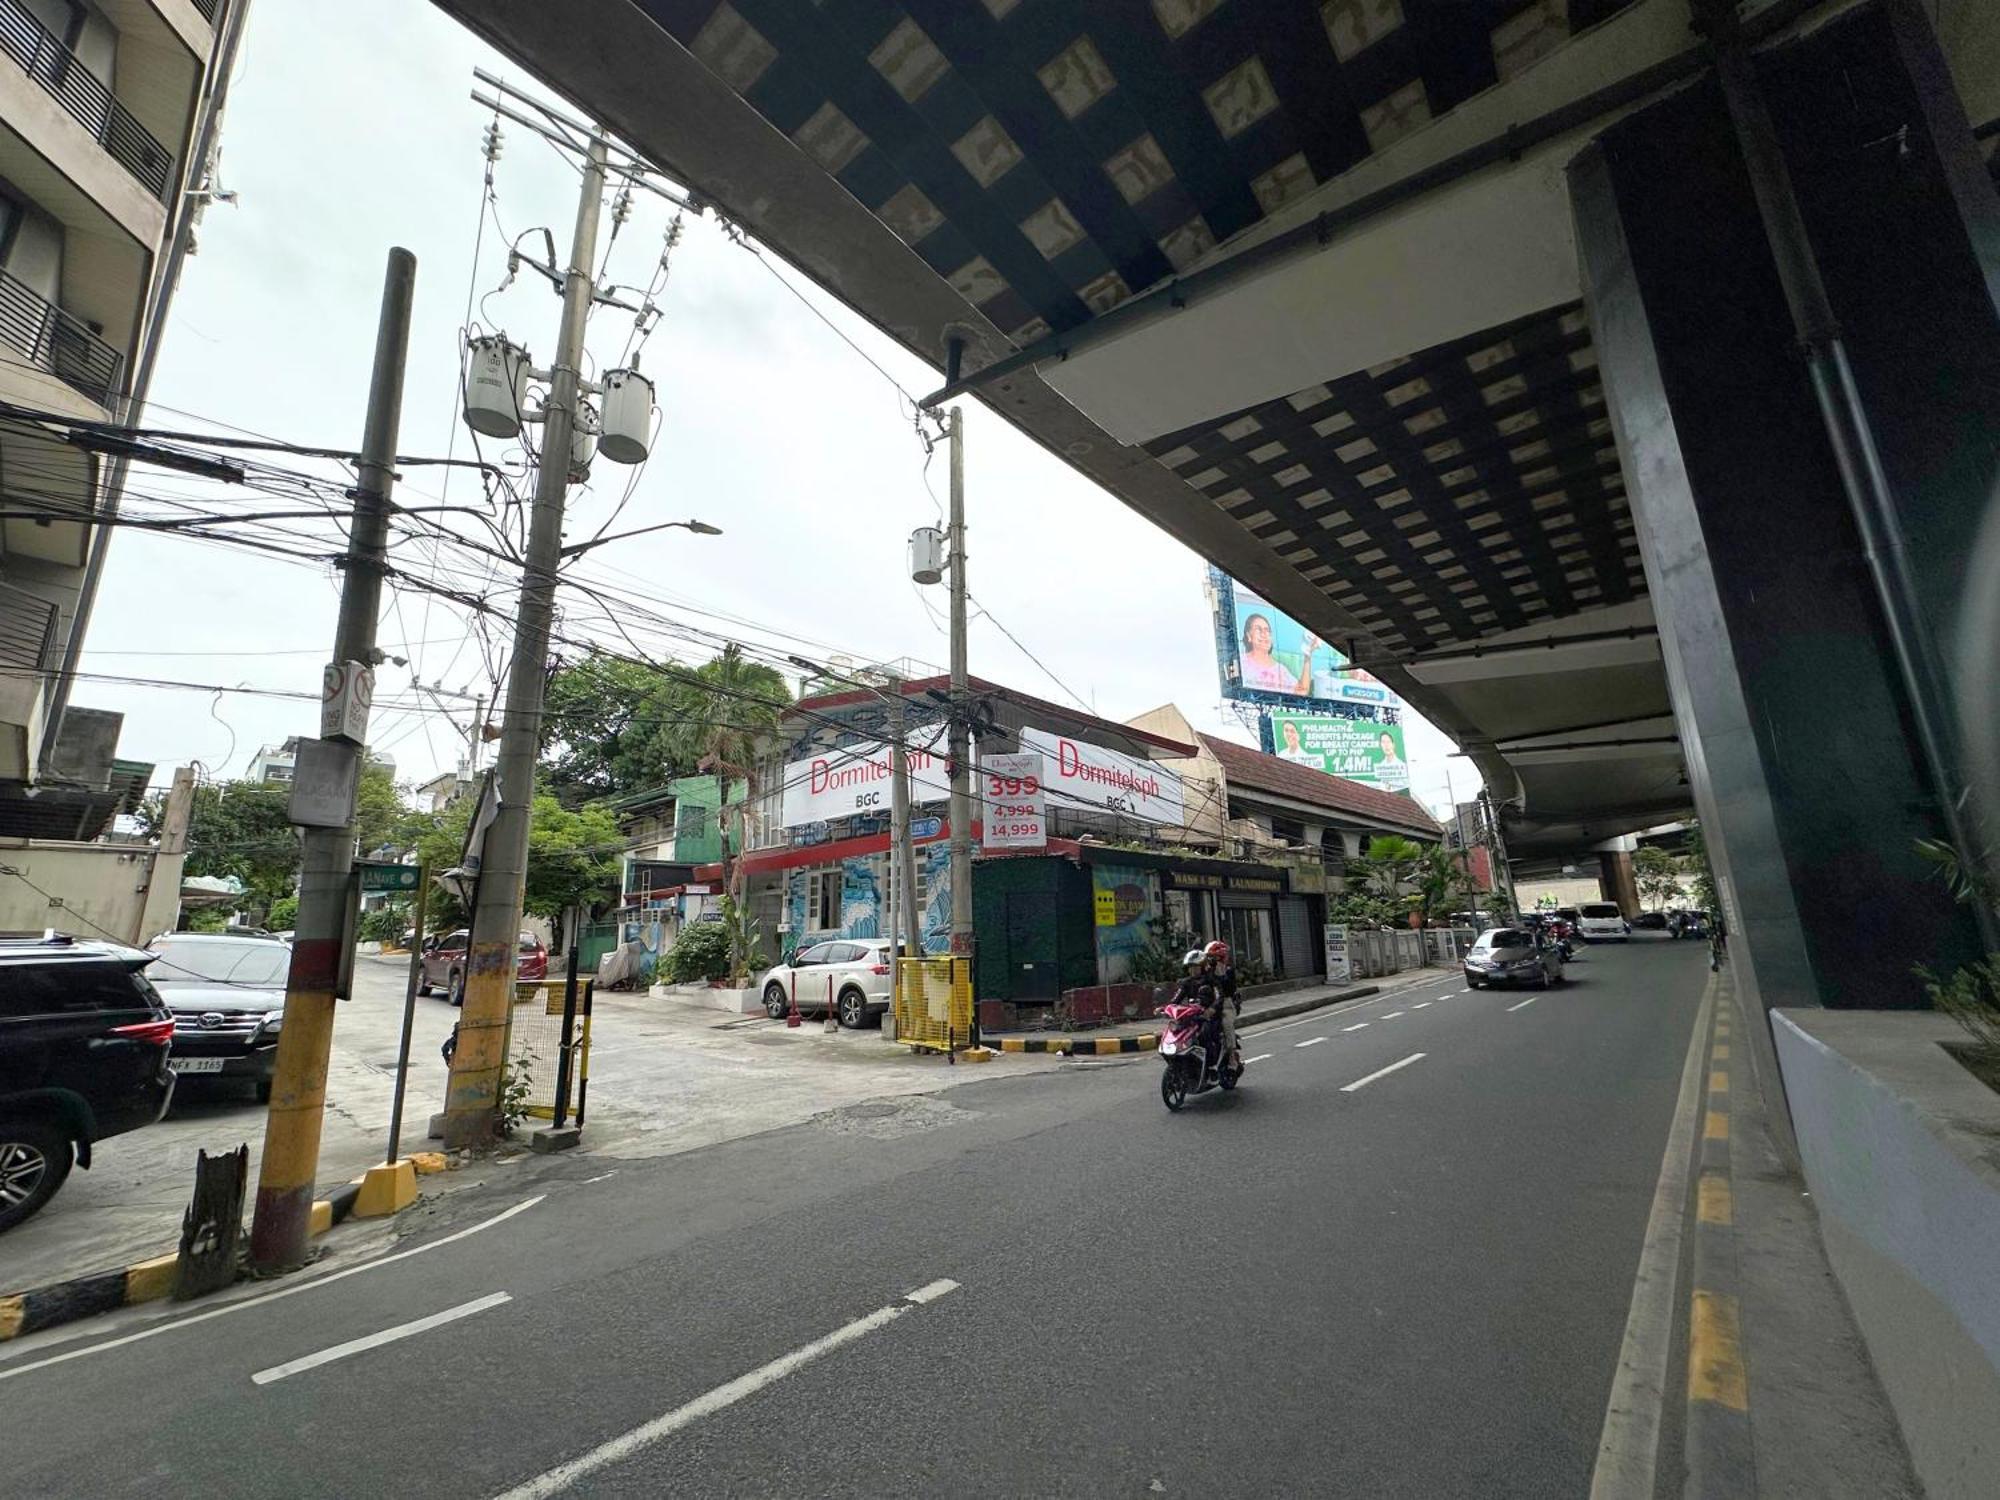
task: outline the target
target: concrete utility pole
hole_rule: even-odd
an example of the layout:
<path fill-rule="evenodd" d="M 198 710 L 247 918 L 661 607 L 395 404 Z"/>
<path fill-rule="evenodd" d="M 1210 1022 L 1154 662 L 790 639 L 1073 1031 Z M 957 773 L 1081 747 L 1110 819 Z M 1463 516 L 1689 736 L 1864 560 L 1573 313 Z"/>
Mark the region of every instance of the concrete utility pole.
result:
<path fill-rule="evenodd" d="M 363 747 L 346 738 L 321 740 L 335 784 L 344 776 L 347 802 L 344 826 L 307 826 L 303 835 L 299 906 L 251 1231 L 250 1259 L 259 1271 L 285 1270 L 303 1264 L 307 1250 L 337 990 L 353 934 L 347 929 L 348 895 L 355 847 L 354 811 Z M 333 655 L 335 668 L 373 667 L 381 585 L 386 566 L 393 465 L 398 439 L 416 262 L 411 252 L 398 247 L 389 252 Z"/>
<path fill-rule="evenodd" d="M 967 602 L 963 425 L 962 408 L 954 406 L 948 415 L 949 450 L 950 696 L 949 753 L 951 765 L 949 813 L 950 817 L 951 953 L 968 959 L 973 955 L 974 931 L 972 880 L 972 783 L 969 675 L 967 661 Z"/>
<path fill-rule="evenodd" d="M 606 137 L 593 131 L 586 154 L 572 247 L 565 275 L 561 320 L 550 384 L 519 613 L 517 617 L 496 770 L 497 813 L 486 835 L 478 900 L 472 921 L 459 1041 L 453 1057 L 444 1120 L 444 1144 L 449 1150 L 492 1142 L 512 1001 L 557 571 L 563 556 L 562 529 L 580 388 L 585 326 L 594 295 L 594 269 L 608 157 Z"/>

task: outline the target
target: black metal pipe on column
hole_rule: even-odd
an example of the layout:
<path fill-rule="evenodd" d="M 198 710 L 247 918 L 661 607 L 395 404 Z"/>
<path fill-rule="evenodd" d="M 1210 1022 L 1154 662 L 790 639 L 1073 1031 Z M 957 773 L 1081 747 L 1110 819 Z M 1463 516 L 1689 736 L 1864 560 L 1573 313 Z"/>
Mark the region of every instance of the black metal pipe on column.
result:
<path fill-rule="evenodd" d="M 1714 51 L 1715 69 L 1852 516 L 1856 524 L 1923 760 L 1949 839 L 1967 869 L 1982 869 L 1982 851 L 1959 772 L 1960 750 L 1943 661 L 1920 605 L 1898 509 L 1801 213 L 1774 125 L 1767 109 L 1734 0 L 1695 0 L 1694 23 Z M 1986 902 L 1972 904 L 1982 943 L 1990 951 L 2000 951 L 2000 925 Z"/>

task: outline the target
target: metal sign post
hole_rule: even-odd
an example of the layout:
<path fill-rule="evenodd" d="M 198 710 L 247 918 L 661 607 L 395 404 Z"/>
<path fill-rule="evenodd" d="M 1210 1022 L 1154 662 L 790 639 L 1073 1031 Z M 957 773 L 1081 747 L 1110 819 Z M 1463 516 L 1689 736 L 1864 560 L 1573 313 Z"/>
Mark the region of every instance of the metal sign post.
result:
<path fill-rule="evenodd" d="M 385 1162 L 394 1164 L 400 1157 L 400 1135 L 406 1090 L 415 1003 L 421 978 L 424 934 L 429 884 L 427 867 L 394 866 L 390 868 L 411 870 L 416 876 L 414 922 L 393 1093 L 392 1111 Z M 370 874 L 382 866 L 364 866 L 361 873 L 364 889 L 368 884 Z"/>

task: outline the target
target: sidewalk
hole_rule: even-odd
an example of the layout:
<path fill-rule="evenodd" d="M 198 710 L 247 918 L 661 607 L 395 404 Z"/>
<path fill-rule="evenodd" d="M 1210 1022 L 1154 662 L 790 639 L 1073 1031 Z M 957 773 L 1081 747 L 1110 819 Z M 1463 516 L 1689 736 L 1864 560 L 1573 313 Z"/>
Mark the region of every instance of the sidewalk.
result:
<path fill-rule="evenodd" d="M 1810 1195 L 1773 1140 L 1744 1033 L 1762 1021 L 1739 1012 L 1727 966 L 1718 977 L 1716 1017 L 1703 1066 L 1706 1084 L 1704 1124 L 1696 1148 L 1690 1239 L 1687 1348 L 1686 1495 L 1785 1497 L 1864 1495 L 1882 1500 L 1921 1495 L 1898 1427 L 1841 1290 L 1830 1271 Z"/>
<path fill-rule="evenodd" d="M 982 1043 L 1001 1052 L 1083 1055 L 1104 1055 L 1151 1050 L 1156 1043 L 1160 1022 L 1150 1017 L 1098 1027 L 1009 1031 L 982 1030 Z M 1297 989 L 1246 999 L 1237 1023 L 1240 1029 L 1452 977 L 1455 969 L 1429 966 L 1355 984 Z"/>

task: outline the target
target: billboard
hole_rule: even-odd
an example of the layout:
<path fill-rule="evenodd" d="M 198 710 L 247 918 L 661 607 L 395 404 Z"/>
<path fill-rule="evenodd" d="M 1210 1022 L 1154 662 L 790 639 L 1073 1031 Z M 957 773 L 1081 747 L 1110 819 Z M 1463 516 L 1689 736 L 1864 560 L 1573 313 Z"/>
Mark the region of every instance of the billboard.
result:
<path fill-rule="evenodd" d="M 1267 718 L 1271 740 L 1266 750 L 1279 758 L 1388 791 L 1409 794 L 1410 776 L 1405 754 L 1403 727 L 1399 724 L 1296 713 L 1274 710 Z"/>
<path fill-rule="evenodd" d="M 783 776 L 783 825 L 795 829 L 854 815 L 889 812 L 893 790 L 892 751 L 885 742 L 865 741 L 788 763 Z M 913 807 L 942 802 L 949 797 L 949 776 L 944 745 L 945 729 L 938 725 L 930 732 L 928 748 L 919 735 L 907 753 Z"/>
<path fill-rule="evenodd" d="M 1100 809 L 1154 823 L 1179 826 L 1186 822 L 1182 779 L 1163 767 L 1118 752 L 1035 729 L 1023 729 L 1019 740 L 1024 751 L 1040 752 L 1044 758 L 1043 784 L 1054 805 Z"/>
<path fill-rule="evenodd" d="M 1327 702 L 1395 706 L 1396 698 L 1367 672 L 1350 666 L 1345 656 L 1294 619 L 1217 569 L 1210 568 L 1209 583 L 1223 696 L 1275 706 Z"/>

